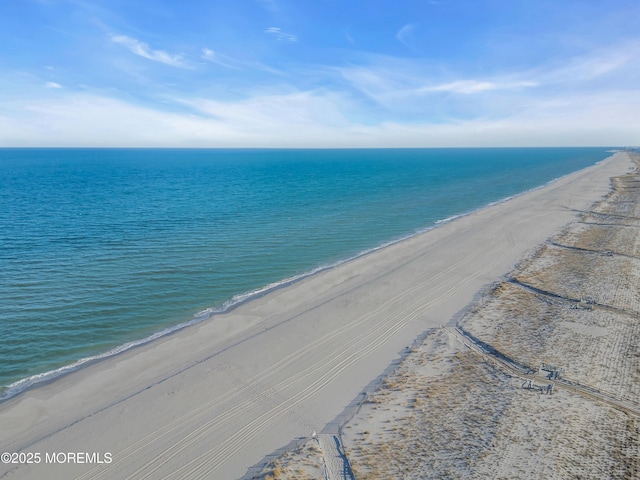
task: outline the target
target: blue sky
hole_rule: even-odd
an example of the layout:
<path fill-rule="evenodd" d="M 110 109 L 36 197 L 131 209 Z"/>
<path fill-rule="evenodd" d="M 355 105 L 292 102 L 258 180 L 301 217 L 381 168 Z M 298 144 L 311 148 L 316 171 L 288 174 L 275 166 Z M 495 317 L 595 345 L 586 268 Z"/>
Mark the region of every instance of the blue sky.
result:
<path fill-rule="evenodd" d="M 0 0 L 0 146 L 309 147 L 362 147 L 636 145 L 640 143 L 640 5 L 637 0 L 366 0 L 337 1 L 333 0 Z"/>

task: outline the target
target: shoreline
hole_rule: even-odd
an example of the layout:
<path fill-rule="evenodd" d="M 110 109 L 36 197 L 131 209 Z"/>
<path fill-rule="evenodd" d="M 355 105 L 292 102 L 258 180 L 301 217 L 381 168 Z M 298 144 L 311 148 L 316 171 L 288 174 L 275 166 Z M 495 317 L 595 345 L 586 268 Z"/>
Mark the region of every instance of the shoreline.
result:
<path fill-rule="evenodd" d="M 365 250 L 345 259 L 328 264 L 322 264 L 308 271 L 298 275 L 280 280 L 252 291 L 240 293 L 225 301 L 218 307 L 210 307 L 194 314 L 193 318 L 152 333 L 146 337 L 135 339 L 113 347 L 106 351 L 87 357 L 81 358 L 72 363 L 61 366 L 55 369 L 32 375 L 0 388 L 0 404 L 31 390 L 50 383 L 61 377 L 137 348 L 177 333 L 185 329 L 206 321 L 214 321 L 216 316 L 227 314 L 245 303 L 258 299 L 275 291 L 289 286 L 323 272 L 340 266 L 419 236 L 453 221 L 472 215 L 485 209 L 511 200 L 543 188 L 572 175 L 596 166 L 611 157 L 607 157 L 592 165 L 548 181 L 543 184 L 489 203 L 472 210 L 453 215 L 449 217 L 435 221 L 430 225 L 407 235 L 389 241 Z M 616 154 L 621 150 L 610 150 L 606 152 Z"/>
<path fill-rule="evenodd" d="M 141 474 L 183 477 L 215 473 L 225 478 L 241 476 L 247 468 L 295 437 L 307 436 L 337 416 L 362 388 L 387 367 L 400 350 L 431 326 L 445 323 L 468 303 L 480 287 L 505 272 L 526 252 L 575 215 L 570 208 L 585 207 L 610 190 L 609 179 L 630 166 L 623 152 L 545 185 L 467 215 L 270 292 L 218 316 L 216 322 L 203 322 L 73 372 L 38 388 L 31 389 L 0 403 L 0 420 L 5 427 L 0 440 L 6 451 L 51 451 L 55 447 L 77 452 L 78 446 L 97 452 L 113 451 L 112 465 L 48 465 L 51 479 L 86 473 L 86 479 Z M 0 471 L 27 475 L 38 471 L 38 466 L 25 466 L 17 470 L 3 465 Z M 129 452 L 137 448 L 141 458 L 134 458 Z M 99 439 L 89 434 L 100 430 Z"/>

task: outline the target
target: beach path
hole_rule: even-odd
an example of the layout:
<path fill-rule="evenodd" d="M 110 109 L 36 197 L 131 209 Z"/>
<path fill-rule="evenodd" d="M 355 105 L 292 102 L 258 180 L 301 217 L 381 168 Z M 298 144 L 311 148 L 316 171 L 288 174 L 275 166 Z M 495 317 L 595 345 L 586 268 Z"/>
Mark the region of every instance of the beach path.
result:
<path fill-rule="evenodd" d="M 347 458 L 344 452 L 338 436 L 331 434 L 320 434 L 317 437 L 323 456 L 325 468 L 325 480 L 355 480 Z"/>

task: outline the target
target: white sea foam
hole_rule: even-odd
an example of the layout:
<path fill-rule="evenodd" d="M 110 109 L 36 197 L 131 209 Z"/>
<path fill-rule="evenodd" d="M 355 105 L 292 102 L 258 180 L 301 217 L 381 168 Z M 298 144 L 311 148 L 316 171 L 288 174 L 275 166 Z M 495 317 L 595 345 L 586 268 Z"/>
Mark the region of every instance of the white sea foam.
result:
<path fill-rule="evenodd" d="M 437 224 L 441 224 L 448 223 L 452 221 L 462 217 L 466 215 L 464 214 L 457 214 L 459 215 L 454 215 L 446 218 L 444 219 L 438 220 L 434 223 Z"/>

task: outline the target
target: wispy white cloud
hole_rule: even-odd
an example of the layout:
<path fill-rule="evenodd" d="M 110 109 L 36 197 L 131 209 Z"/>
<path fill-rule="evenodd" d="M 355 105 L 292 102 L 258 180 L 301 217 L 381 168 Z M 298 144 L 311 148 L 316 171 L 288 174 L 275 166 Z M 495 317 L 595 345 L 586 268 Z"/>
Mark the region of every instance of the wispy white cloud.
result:
<path fill-rule="evenodd" d="M 62 87 L 63 86 L 58 83 L 54 82 L 46 82 L 45 84 L 45 88 L 52 89 L 61 89 Z"/>
<path fill-rule="evenodd" d="M 539 77 L 541 83 L 553 84 L 564 83 L 579 83 L 597 79 L 610 74 L 615 74 L 626 68 L 633 68 L 638 74 L 640 62 L 640 42 L 632 40 L 632 42 L 604 47 L 569 59 L 562 64 L 550 66 L 542 66 L 532 71 L 530 75 Z"/>
<path fill-rule="evenodd" d="M 155 50 L 150 48 L 148 44 L 131 37 L 124 35 L 112 35 L 111 40 L 115 43 L 122 45 L 127 48 L 136 55 L 153 61 L 180 68 L 190 68 L 181 54 L 171 54 L 162 50 Z"/>
<path fill-rule="evenodd" d="M 214 63 L 218 63 L 219 61 L 219 55 L 215 52 L 212 50 L 208 48 L 203 48 L 202 51 L 202 58 L 206 60 L 210 61 Z"/>
<path fill-rule="evenodd" d="M 368 125 L 357 120 L 357 107 L 347 95 L 325 90 L 318 90 L 279 95 L 265 95 L 227 102 L 204 98 L 189 98 L 179 100 L 197 113 L 172 112 L 142 106 L 103 96 L 84 94 L 68 94 L 61 98 L 47 98 L 25 104 L 13 99 L 0 115 L 0 146 L 119 146 L 284 147 L 399 147 L 516 146 L 625 145 L 640 144 L 640 90 L 628 90 L 597 96 L 577 94 L 543 100 L 532 99 L 516 112 L 503 118 L 441 121 L 426 121 L 407 123 L 390 120 Z"/>
<path fill-rule="evenodd" d="M 185 100 L 203 115 L 198 115 L 161 111 L 109 98 L 78 94 L 21 106 L 19 115 L 2 116 L 13 109 L 4 103 L 0 111 L 0 146 L 40 145 L 45 146 L 145 146 L 260 147 L 411 147 L 573 145 L 621 145 L 640 144 L 640 118 L 637 114 L 640 103 L 640 90 L 603 96 L 591 102 L 579 95 L 556 100 L 533 102 L 517 114 L 500 119 L 440 122 L 424 122 L 408 124 L 390 121 L 368 126 L 349 119 L 347 110 L 353 107 L 346 97 L 323 91 L 257 97 L 235 102 L 222 102 L 199 98 Z"/>
<path fill-rule="evenodd" d="M 562 63 L 541 64 L 535 68 L 519 70 L 503 67 L 500 71 L 481 77 L 471 75 L 461 66 L 455 70 L 443 63 L 431 63 L 409 59 L 401 60 L 380 55 L 364 57 L 359 65 L 348 65 L 335 70 L 347 85 L 386 109 L 390 114 L 408 112 L 415 117 L 421 110 L 429 118 L 472 118 L 478 115 L 494 118 L 517 108 L 521 101 L 560 97 L 581 92 L 592 94 L 636 88 L 640 81 L 640 41 L 610 45 L 572 58 Z"/>
<path fill-rule="evenodd" d="M 282 146 L 329 146 L 327 139 L 343 144 L 349 143 L 351 124 L 343 115 L 338 106 L 345 104 L 344 99 L 327 92 L 299 92 L 286 95 L 267 95 L 234 102 L 224 102 L 202 98 L 183 99 L 183 103 L 200 114 L 164 111 L 94 94 L 69 94 L 62 98 L 41 100 L 24 104 L 14 103 L 11 107 L 12 115 L 5 118 L 0 111 L 0 146 L 36 145 L 43 146 L 179 146 L 228 147 L 257 146 L 273 147 Z"/>
<path fill-rule="evenodd" d="M 283 75 L 283 72 L 260 62 L 240 60 L 207 48 L 203 48 L 201 58 L 209 62 L 234 70 L 242 70 L 249 69 L 261 71 L 276 75 Z"/>
<path fill-rule="evenodd" d="M 355 40 L 349 33 L 350 32 L 345 32 L 344 37 L 345 35 L 346 40 L 353 46 L 357 46 L 357 42 Z"/>
<path fill-rule="evenodd" d="M 414 24 L 406 24 L 398 31 L 396 35 L 396 39 L 409 48 L 411 49 L 415 48 L 410 44 L 408 42 L 408 38 L 414 30 L 415 26 Z"/>
<path fill-rule="evenodd" d="M 471 80 L 459 80 L 432 86 L 427 86 L 416 89 L 414 93 L 421 94 L 431 92 L 447 92 L 463 94 L 474 94 L 499 90 L 510 90 L 534 87 L 538 85 L 535 81 L 518 81 L 510 82 Z"/>
<path fill-rule="evenodd" d="M 395 92 L 409 88 L 408 83 L 413 86 L 414 82 L 410 79 L 414 77 L 413 73 L 408 72 L 404 65 L 398 65 L 394 63 L 388 63 L 385 61 L 379 61 L 372 65 L 350 65 L 336 69 L 340 77 L 347 82 L 348 85 L 371 99 L 377 103 L 385 105 L 389 103 Z"/>
<path fill-rule="evenodd" d="M 206 98 L 184 99 L 180 101 L 208 117 L 215 118 L 236 129 L 259 134 L 266 131 L 275 132 L 279 129 L 283 132 L 289 132 L 294 125 L 300 127 L 304 125 L 314 128 L 336 128 L 350 124 L 342 110 L 350 109 L 350 102 L 343 94 L 322 90 L 320 91 L 306 91 L 281 94 L 258 94 L 243 100 L 231 102 L 224 102 Z"/>
<path fill-rule="evenodd" d="M 427 64 L 421 61 L 406 60 L 400 61 L 393 59 L 380 57 L 375 59 L 370 65 L 352 65 L 337 69 L 342 77 L 353 87 L 379 103 L 391 106 L 403 98 L 416 98 L 431 94 L 445 93 L 469 95 L 503 91 L 514 91 L 538 86 L 541 82 L 536 79 L 531 72 L 513 72 L 498 74 L 484 78 L 472 78 L 460 79 L 458 75 L 436 64 Z"/>
<path fill-rule="evenodd" d="M 223 55 L 208 48 L 203 48 L 201 58 L 205 60 L 227 68 L 239 70 L 241 69 L 241 63 L 227 56 Z"/>
<path fill-rule="evenodd" d="M 281 41 L 297 42 L 298 40 L 297 36 L 289 33 L 283 32 L 281 28 L 277 27 L 269 27 L 264 32 L 268 34 Z"/>

